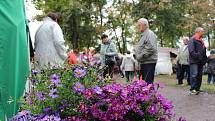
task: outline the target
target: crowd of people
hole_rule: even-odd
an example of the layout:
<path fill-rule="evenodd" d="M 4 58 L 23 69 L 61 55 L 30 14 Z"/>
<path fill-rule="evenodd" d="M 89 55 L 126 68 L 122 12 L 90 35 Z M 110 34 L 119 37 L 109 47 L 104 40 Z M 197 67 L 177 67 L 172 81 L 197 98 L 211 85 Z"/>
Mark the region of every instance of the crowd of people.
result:
<path fill-rule="evenodd" d="M 104 34 L 101 37 L 102 42 L 101 47 L 99 53 L 99 57 L 94 57 L 96 54 L 86 50 L 81 53 L 76 50 L 74 50 L 68 53 L 66 48 L 64 44 L 65 41 L 63 37 L 63 32 L 58 24 L 59 18 L 57 14 L 53 13 L 49 13 L 47 17 L 44 19 L 43 23 L 39 28 L 36 33 L 35 38 L 35 55 L 34 59 L 38 64 L 42 68 L 46 68 L 47 66 L 62 65 L 64 64 L 66 60 L 71 64 L 79 64 L 80 60 L 84 60 L 85 56 L 88 60 L 93 59 L 99 59 L 101 63 L 102 67 L 104 67 L 104 71 L 103 75 L 104 77 L 109 76 L 113 79 L 114 69 L 116 69 L 120 73 L 121 77 L 125 76 L 128 81 L 132 81 L 134 77 L 142 78 L 144 80 L 149 84 L 153 82 L 154 78 L 155 67 L 157 59 L 157 36 L 149 29 L 149 25 L 147 19 L 143 18 L 139 19 L 137 23 L 138 23 L 138 29 L 140 33 L 142 33 L 140 40 L 137 44 L 134 50 L 134 54 L 128 51 L 123 58 L 119 56 L 115 44 L 108 37 L 108 35 Z"/>
<path fill-rule="evenodd" d="M 85 56 L 89 61 L 93 61 L 90 59 L 96 59 L 100 60 L 102 68 L 104 67 L 103 77 L 108 77 L 113 78 L 115 68 L 119 74 L 122 78 L 126 77 L 127 81 L 131 81 L 135 78 L 145 80 L 149 84 L 154 83 L 155 68 L 157 61 L 158 57 L 157 42 L 157 37 L 155 33 L 149 29 L 149 24 L 147 19 L 142 18 L 137 21 L 137 28 L 141 35 L 140 39 L 134 47 L 133 52 L 127 51 L 125 55 L 119 56 L 115 45 L 113 41 L 108 38 L 108 35 L 104 34 L 101 37 L 102 44 L 99 52 L 91 51 L 91 52 L 86 49 L 81 53 L 76 50 L 74 50 L 68 53 L 64 44 L 63 32 L 58 24 L 58 15 L 54 13 L 49 13 L 47 17 L 45 18 L 43 24 L 39 28 L 36 33 L 35 40 L 35 59 L 42 68 L 51 65 L 62 65 L 66 60 L 71 64 L 79 64 L 80 60 L 84 60 Z M 202 91 L 200 90 L 202 81 L 203 67 L 208 62 L 207 70 L 208 74 L 208 83 L 212 82 L 215 83 L 215 51 L 211 51 L 211 55 L 207 58 L 206 53 L 206 48 L 202 38 L 204 34 L 204 28 L 198 27 L 194 36 L 189 39 L 189 37 L 183 37 L 183 45 L 180 47 L 177 58 L 177 74 L 178 84 L 182 86 L 184 77 L 187 77 L 187 84 L 191 86 L 190 90 L 190 94 L 197 94 Z"/>
<path fill-rule="evenodd" d="M 202 80 L 203 73 L 207 73 L 208 75 L 208 83 L 209 85 L 212 81 L 213 85 L 215 81 L 214 75 L 215 73 L 215 60 L 214 53 L 215 55 L 215 50 L 211 50 L 210 53 L 210 54 L 207 58 L 206 51 L 206 47 L 202 38 L 204 34 L 204 29 L 200 27 L 197 27 L 194 36 L 189 39 L 189 37 L 183 37 L 183 44 L 179 49 L 178 55 L 177 58 L 177 73 L 178 85 L 183 85 L 183 80 L 185 76 L 187 79 L 187 84 L 190 85 L 190 94 L 199 94 L 201 88 Z"/>

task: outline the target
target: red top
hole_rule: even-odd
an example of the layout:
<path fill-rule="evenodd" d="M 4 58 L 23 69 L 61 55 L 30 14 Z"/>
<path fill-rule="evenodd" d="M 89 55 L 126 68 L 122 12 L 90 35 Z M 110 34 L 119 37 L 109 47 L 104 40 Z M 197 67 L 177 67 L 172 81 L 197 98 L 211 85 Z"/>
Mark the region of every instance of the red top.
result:
<path fill-rule="evenodd" d="M 72 52 L 68 54 L 69 58 L 69 64 L 77 64 L 77 55 L 73 52 Z"/>
<path fill-rule="evenodd" d="M 202 40 L 201 36 L 198 35 L 200 34 L 196 34 L 195 33 L 194 38 L 198 41 L 204 46 L 205 45 L 203 40 Z"/>

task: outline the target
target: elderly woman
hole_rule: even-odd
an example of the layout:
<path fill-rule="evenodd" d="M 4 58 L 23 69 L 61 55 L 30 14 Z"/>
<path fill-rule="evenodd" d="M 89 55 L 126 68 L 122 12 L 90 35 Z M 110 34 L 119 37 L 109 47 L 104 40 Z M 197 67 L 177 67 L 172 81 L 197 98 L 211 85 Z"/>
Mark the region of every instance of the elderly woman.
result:
<path fill-rule="evenodd" d="M 179 48 L 178 55 L 176 59 L 177 59 L 178 66 L 178 70 L 180 70 L 176 73 L 178 73 L 178 85 L 182 85 L 183 83 L 183 81 L 185 73 L 186 71 L 187 77 L 187 84 L 190 85 L 190 76 L 189 72 L 190 74 L 189 67 L 189 56 L 188 45 L 189 37 L 183 37 L 183 45 Z"/>
<path fill-rule="evenodd" d="M 101 40 L 102 38 L 102 42 L 100 52 L 100 59 L 103 66 L 106 66 L 106 68 L 105 68 L 103 76 L 106 77 L 107 75 L 107 74 L 112 77 L 113 75 L 113 71 L 115 63 L 115 56 L 117 56 L 117 51 L 114 43 L 109 40 L 107 35 L 105 33 L 103 36 L 102 34 Z"/>

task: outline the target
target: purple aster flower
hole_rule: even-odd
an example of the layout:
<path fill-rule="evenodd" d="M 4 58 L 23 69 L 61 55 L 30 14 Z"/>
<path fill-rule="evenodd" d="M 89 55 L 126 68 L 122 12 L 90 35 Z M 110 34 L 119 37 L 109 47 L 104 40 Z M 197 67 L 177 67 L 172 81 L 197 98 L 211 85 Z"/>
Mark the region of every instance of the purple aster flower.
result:
<path fill-rule="evenodd" d="M 93 96 L 94 90 L 92 89 L 88 89 L 84 91 L 84 97 L 87 99 L 91 98 Z"/>
<path fill-rule="evenodd" d="M 40 72 L 36 70 L 32 70 L 31 73 L 35 75 L 39 73 Z"/>
<path fill-rule="evenodd" d="M 163 100 L 161 103 L 164 109 L 167 110 L 174 108 L 173 107 L 172 102 L 167 100 Z"/>
<path fill-rule="evenodd" d="M 87 111 L 87 108 L 85 104 L 83 103 L 81 103 L 79 107 L 79 109 L 82 113 Z"/>
<path fill-rule="evenodd" d="M 43 109 L 44 113 L 47 114 L 51 113 L 52 112 L 52 108 L 51 107 L 47 107 Z"/>
<path fill-rule="evenodd" d="M 40 91 L 39 91 L 37 95 L 38 95 L 38 100 L 43 101 L 46 99 L 44 92 Z"/>
<path fill-rule="evenodd" d="M 56 85 L 59 85 L 60 84 L 60 80 L 58 75 L 56 74 L 52 74 L 51 77 L 51 82 Z"/>
<path fill-rule="evenodd" d="M 84 84 L 83 86 L 80 82 L 76 82 L 73 88 L 75 93 L 83 92 L 85 89 Z"/>
<path fill-rule="evenodd" d="M 55 116 L 56 115 L 47 115 L 41 120 L 44 121 L 61 121 L 61 117 L 60 119 L 59 115 Z"/>
<path fill-rule="evenodd" d="M 140 86 L 147 86 L 147 83 L 145 81 L 141 80 L 136 80 L 138 81 L 133 81 L 133 85 Z"/>
<path fill-rule="evenodd" d="M 98 94 L 102 94 L 102 90 L 103 91 L 100 87 L 96 86 L 95 85 L 94 91 Z"/>
<path fill-rule="evenodd" d="M 79 78 L 81 78 L 85 76 L 86 74 L 86 70 L 78 68 L 76 68 L 74 72 L 76 77 Z"/>
<path fill-rule="evenodd" d="M 32 79 L 31 81 L 33 85 L 37 84 L 38 82 L 38 80 L 36 79 Z"/>
<path fill-rule="evenodd" d="M 31 112 L 27 110 L 22 110 L 20 113 L 19 111 L 15 118 L 16 120 L 21 121 L 21 120 L 26 121 L 29 119 L 31 119 Z"/>
<path fill-rule="evenodd" d="M 58 97 L 57 93 L 57 89 L 56 88 L 51 90 L 50 91 L 49 96 L 52 98 L 57 98 Z"/>
<path fill-rule="evenodd" d="M 148 109 L 148 111 L 151 115 L 155 115 L 158 111 L 158 108 L 156 104 L 152 104 Z"/>

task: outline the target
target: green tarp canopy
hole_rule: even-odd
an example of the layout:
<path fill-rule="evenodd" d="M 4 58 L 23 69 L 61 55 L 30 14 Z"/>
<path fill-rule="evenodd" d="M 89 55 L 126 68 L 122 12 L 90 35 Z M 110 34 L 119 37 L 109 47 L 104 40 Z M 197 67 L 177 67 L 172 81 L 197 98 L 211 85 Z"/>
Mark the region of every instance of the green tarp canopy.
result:
<path fill-rule="evenodd" d="M 24 1 L 22 0 L 0 0 L 0 119 L 1 121 L 5 121 L 12 116 L 17 113 L 19 107 L 18 103 L 20 98 L 23 94 L 23 93 L 25 86 L 26 78 L 28 74 L 29 70 L 29 59 L 28 44 L 26 28 L 25 16 L 24 5 Z"/>

